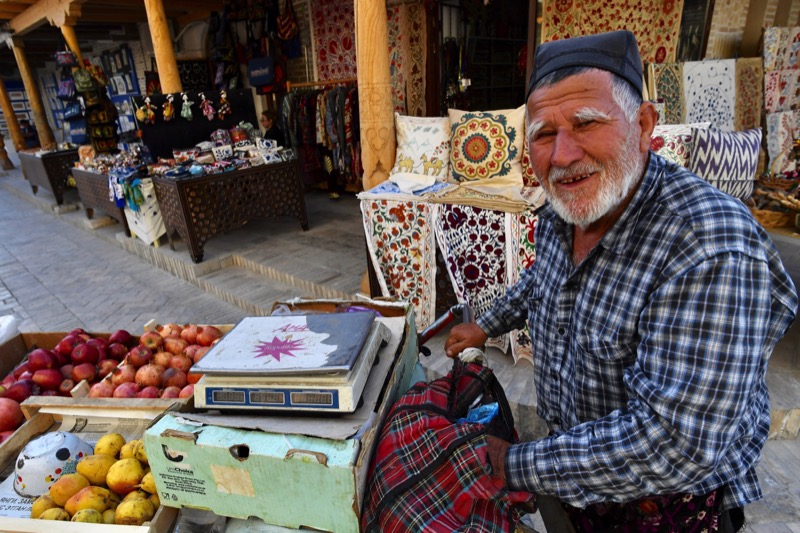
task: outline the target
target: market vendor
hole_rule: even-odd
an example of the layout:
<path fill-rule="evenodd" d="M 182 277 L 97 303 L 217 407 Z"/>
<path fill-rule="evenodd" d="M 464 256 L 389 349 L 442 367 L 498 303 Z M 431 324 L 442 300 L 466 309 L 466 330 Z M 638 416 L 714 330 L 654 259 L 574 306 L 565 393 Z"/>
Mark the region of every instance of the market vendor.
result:
<path fill-rule="evenodd" d="M 274 111 L 266 110 L 262 112 L 260 119 L 260 123 L 263 129 L 263 139 L 275 140 L 280 147 L 286 146 L 283 132 L 280 129 L 277 124 L 276 115 Z"/>
<path fill-rule="evenodd" d="M 20 129 L 25 143 L 25 148 L 35 148 L 40 146 L 40 143 L 37 130 L 27 119 L 21 119 L 19 122 Z"/>
<path fill-rule="evenodd" d="M 549 199 L 539 211 L 535 235 L 537 261 L 476 323 L 454 326 L 445 346 L 449 357 L 503 333 L 528 325 L 532 342 L 537 411 L 551 431 L 548 437 L 515 445 L 488 436 L 491 468 L 513 489 L 538 493 L 546 525 L 556 507 L 564 521 L 553 530 L 604 531 L 738 531 L 744 522 L 744 506 L 763 497 L 755 471 L 770 427 L 769 397 L 765 377 L 769 356 L 796 316 L 797 292 L 769 237 L 744 204 L 648 149 L 657 117 L 653 104 L 642 101 L 642 64 L 633 33 L 621 31 L 549 42 L 537 48 L 528 90 L 526 138 L 533 167 Z"/>

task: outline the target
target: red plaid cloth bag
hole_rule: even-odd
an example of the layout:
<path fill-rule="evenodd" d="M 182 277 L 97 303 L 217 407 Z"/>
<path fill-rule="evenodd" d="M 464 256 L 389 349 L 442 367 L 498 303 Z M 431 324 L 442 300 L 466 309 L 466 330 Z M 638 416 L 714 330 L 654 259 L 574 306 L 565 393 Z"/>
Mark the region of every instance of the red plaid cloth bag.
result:
<path fill-rule="evenodd" d="M 501 385 L 490 369 L 474 363 L 466 364 L 456 360 L 450 373 L 445 377 L 429 383 L 420 382 L 413 386 L 392 408 L 384 425 L 370 469 L 370 478 L 360 527 L 364 533 L 435 532 L 468 532 L 513 531 L 522 514 L 519 504 L 533 505 L 533 495 L 525 492 L 509 492 L 500 478 L 491 473 L 485 436 L 492 435 L 513 442 L 518 441 L 510 408 Z M 462 421 L 471 407 L 494 403 L 498 403 L 498 413 L 489 424 Z"/>

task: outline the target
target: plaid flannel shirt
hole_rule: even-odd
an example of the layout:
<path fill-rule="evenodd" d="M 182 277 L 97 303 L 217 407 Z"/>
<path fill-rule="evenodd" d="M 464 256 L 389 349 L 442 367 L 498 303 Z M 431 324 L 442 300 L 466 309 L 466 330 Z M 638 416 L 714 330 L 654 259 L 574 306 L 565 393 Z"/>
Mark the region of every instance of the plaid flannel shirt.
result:
<path fill-rule="evenodd" d="M 684 169 L 651 153 L 643 182 L 620 219 L 579 266 L 572 265 L 571 230 L 547 205 L 540 209 L 535 238 L 537 261 L 478 322 L 490 337 L 525 325 L 526 314 L 533 344 L 538 414 L 548 423 L 552 436 L 510 447 L 505 463 L 510 488 L 555 496 L 578 507 L 602 501 L 625 501 L 652 494 L 683 493 L 702 494 L 727 483 L 724 507 L 741 506 L 762 497 L 755 470 L 770 427 L 769 400 L 765 379 L 768 357 L 795 317 L 798 296 L 768 235 L 754 220 L 745 206 Z"/>

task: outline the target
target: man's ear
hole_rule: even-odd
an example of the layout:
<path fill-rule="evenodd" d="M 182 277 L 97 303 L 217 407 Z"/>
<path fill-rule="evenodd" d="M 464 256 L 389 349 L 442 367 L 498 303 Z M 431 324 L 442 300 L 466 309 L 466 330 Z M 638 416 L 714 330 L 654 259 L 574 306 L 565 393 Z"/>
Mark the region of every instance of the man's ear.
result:
<path fill-rule="evenodd" d="M 641 129 L 640 146 L 640 150 L 645 154 L 650 148 L 651 137 L 658 120 L 658 113 L 654 105 L 648 101 L 644 101 L 639 108 L 638 121 Z"/>

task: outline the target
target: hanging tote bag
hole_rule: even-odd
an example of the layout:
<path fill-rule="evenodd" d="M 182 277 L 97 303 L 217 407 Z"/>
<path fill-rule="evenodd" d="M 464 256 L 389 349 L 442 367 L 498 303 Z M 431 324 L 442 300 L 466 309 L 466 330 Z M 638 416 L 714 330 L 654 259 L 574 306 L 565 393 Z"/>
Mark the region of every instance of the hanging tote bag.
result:
<path fill-rule="evenodd" d="M 95 89 L 95 82 L 90 72 L 85 69 L 80 68 L 73 71 L 73 76 L 75 83 L 75 90 L 82 93 L 92 91 Z"/>
<path fill-rule="evenodd" d="M 57 51 L 55 54 L 55 62 L 58 67 L 74 67 L 78 66 L 77 58 L 74 52 L 73 52 L 67 48 L 63 51 Z"/>
<path fill-rule="evenodd" d="M 288 40 L 294 37 L 299 31 L 296 18 L 291 0 L 286 0 L 284 9 L 284 13 L 279 16 L 277 22 L 278 26 L 277 33 L 279 38 L 283 40 Z"/>
<path fill-rule="evenodd" d="M 248 76 L 251 86 L 256 87 L 273 84 L 275 78 L 274 61 L 273 56 L 266 56 L 248 60 Z"/>
<path fill-rule="evenodd" d="M 379 533 L 383 531 L 445 533 L 456 531 L 498 531 L 513 532 L 523 512 L 532 510 L 535 502 L 534 495 L 526 492 L 509 491 L 488 465 L 487 434 L 512 442 L 518 442 L 511 410 L 502 387 L 491 369 L 475 363 L 466 364 L 456 359 L 449 375 L 434 381 L 417 383 L 393 405 L 381 432 L 368 477 L 369 483 L 361 519 L 361 530 L 366 533 Z"/>
<path fill-rule="evenodd" d="M 59 82 L 57 93 L 57 98 L 64 101 L 71 101 L 75 99 L 76 94 L 74 81 L 71 76 L 64 76 Z"/>

